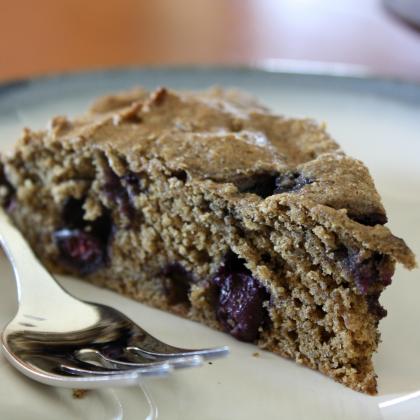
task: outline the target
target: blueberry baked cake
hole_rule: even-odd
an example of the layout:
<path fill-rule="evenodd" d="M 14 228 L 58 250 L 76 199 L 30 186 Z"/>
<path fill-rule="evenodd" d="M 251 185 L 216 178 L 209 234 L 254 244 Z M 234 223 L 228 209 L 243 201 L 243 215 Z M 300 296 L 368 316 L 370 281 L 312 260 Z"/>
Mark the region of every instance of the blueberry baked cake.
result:
<path fill-rule="evenodd" d="M 201 93 L 177 92 L 162 88 L 150 92 L 138 89 L 98 99 L 86 115 L 72 120 L 56 116 L 45 131 L 25 130 L 13 152 L 1 158 L 0 188 L 3 206 L 46 266 L 54 272 L 73 274 L 148 304 L 200 322 L 319 371 L 355 390 L 375 395 L 378 386 L 371 358 L 379 342 L 378 321 L 387 314 L 378 299 L 384 288 L 390 284 L 396 261 L 410 269 L 415 266 L 415 258 L 409 248 L 386 227 L 387 217 L 367 168 L 359 161 L 346 156 L 321 125 L 307 119 L 290 119 L 274 114 L 243 92 L 215 88 Z"/>

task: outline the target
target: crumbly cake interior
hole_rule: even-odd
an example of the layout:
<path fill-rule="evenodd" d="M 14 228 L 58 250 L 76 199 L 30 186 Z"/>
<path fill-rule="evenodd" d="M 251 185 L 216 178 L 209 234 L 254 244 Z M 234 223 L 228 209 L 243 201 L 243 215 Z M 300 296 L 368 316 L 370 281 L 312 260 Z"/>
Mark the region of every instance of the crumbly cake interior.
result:
<path fill-rule="evenodd" d="M 385 212 L 367 169 L 360 162 L 346 156 L 321 126 L 310 120 L 289 119 L 273 114 L 246 95 L 235 91 L 215 89 L 199 93 L 178 93 L 162 88 L 150 93 L 141 89 L 102 98 L 95 103 L 87 115 L 72 121 L 64 117 L 55 117 L 46 131 L 25 131 L 14 152 L 2 157 L 1 190 L 3 205 L 44 263 L 55 272 L 74 274 L 148 304 L 198 321 L 322 372 L 349 388 L 375 395 L 377 386 L 371 358 L 379 343 L 378 321 L 387 313 L 378 302 L 380 293 L 390 283 L 396 261 L 411 269 L 415 265 L 414 256 L 402 240 L 392 235 L 386 226 Z"/>

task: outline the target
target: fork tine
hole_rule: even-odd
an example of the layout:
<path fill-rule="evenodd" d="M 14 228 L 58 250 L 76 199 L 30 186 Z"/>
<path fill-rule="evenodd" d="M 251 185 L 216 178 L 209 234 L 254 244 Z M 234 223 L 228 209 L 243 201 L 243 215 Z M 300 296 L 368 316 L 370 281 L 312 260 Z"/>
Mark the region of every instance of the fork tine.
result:
<path fill-rule="evenodd" d="M 90 376 L 135 374 L 148 375 L 164 375 L 170 373 L 173 369 L 170 363 L 163 360 L 158 362 L 154 362 L 140 366 L 127 367 L 123 369 L 114 368 L 110 366 L 105 366 L 101 364 L 94 364 L 99 361 L 93 357 L 88 358 L 87 354 L 79 358 L 77 354 L 56 354 L 34 355 L 27 361 L 35 367 L 51 374 L 55 374 L 59 371 L 70 373 L 76 375 L 92 375 Z"/>
<path fill-rule="evenodd" d="M 128 349 L 133 348 L 135 353 L 144 357 L 156 359 L 163 358 L 170 358 L 194 356 L 200 356 L 206 359 L 212 359 L 226 356 L 229 352 L 229 346 L 224 346 L 212 348 L 198 349 L 188 349 L 175 347 L 161 341 L 145 330 L 138 325 L 136 325 L 136 335 L 135 333 L 127 346 Z"/>
<path fill-rule="evenodd" d="M 126 348 L 126 354 L 129 359 L 135 363 L 140 360 L 164 360 L 170 364 L 176 369 L 190 367 L 194 367 L 202 365 L 205 359 L 200 355 L 195 355 L 187 354 L 185 355 L 179 354 L 175 357 L 160 357 L 154 356 L 147 354 L 146 358 L 141 349 L 132 346 Z"/>
<path fill-rule="evenodd" d="M 75 354 L 76 358 L 86 363 L 92 364 L 92 361 L 98 363 L 103 367 L 110 369 L 119 369 L 123 370 L 136 369 L 143 369 L 141 368 L 149 369 L 153 367 L 159 367 L 168 364 L 175 368 L 182 368 L 200 366 L 203 362 L 203 357 L 196 355 L 166 359 L 155 359 L 140 357 L 131 357 L 132 360 L 126 361 L 113 358 L 105 355 L 96 349 L 83 349 L 77 351 Z"/>
<path fill-rule="evenodd" d="M 225 346 L 203 349 L 184 349 L 166 345 L 166 350 L 168 351 L 158 351 L 148 350 L 144 348 L 137 346 L 131 346 L 127 347 L 127 351 L 146 358 L 159 359 L 169 359 L 182 357 L 199 356 L 205 359 L 212 359 L 226 356 L 229 352 L 229 347 Z M 163 346 L 160 346 L 159 350 L 165 349 Z"/>
<path fill-rule="evenodd" d="M 74 359 L 76 360 L 63 362 L 59 364 L 59 370 L 73 375 L 82 376 L 106 376 L 125 375 L 130 376 L 130 375 L 153 376 L 165 376 L 172 372 L 173 368 L 170 363 L 164 362 L 156 363 L 152 363 L 148 365 L 140 366 L 135 366 L 122 368 L 118 367 L 112 368 L 110 364 L 109 367 L 103 365 L 99 366 L 87 360 Z"/>
<path fill-rule="evenodd" d="M 136 375 L 147 376 L 166 376 L 171 373 L 172 369 L 170 365 L 163 365 L 158 369 L 136 369 L 114 370 L 102 368 L 97 370 L 91 369 L 87 369 L 74 366 L 67 364 L 63 364 L 59 366 L 61 371 L 74 375 L 79 376 L 111 376 L 122 376 L 120 377 Z"/>
<path fill-rule="evenodd" d="M 121 369 L 140 368 L 160 366 L 168 363 L 165 361 L 152 361 L 140 363 L 131 363 L 122 361 L 106 356 L 102 353 L 96 349 L 86 348 L 75 351 L 74 356 L 80 361 L 86 363 L 90 365 L 100 366 L 109 369 Z"/>

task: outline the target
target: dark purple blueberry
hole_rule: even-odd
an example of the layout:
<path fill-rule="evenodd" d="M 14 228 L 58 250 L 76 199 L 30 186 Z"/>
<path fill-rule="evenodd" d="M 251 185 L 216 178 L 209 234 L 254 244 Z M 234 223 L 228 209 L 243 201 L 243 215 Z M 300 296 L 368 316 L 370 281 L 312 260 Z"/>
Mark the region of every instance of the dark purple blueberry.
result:
<path fill-rule="evenodd" d="M 133 199 L 134 196 L 140 194 L 144 189 L 140 176 L 131 171 L 130 170 L 127 174 L 121 177 L 122 185 L 126 187 L 130 199 Z"/>
<path fill-rule="evenodd" d="M 62 218 L 63 222 L 66 227 L 77 228 L 82 228 L 86 225 L 86 221 L 84 219 L 84 208 L 83 210 L 84 199 L 77 199 L 72 197 L 68 197 L 65 201 L 63 205 L 62 212 Z"/>
<path fill-rule="evenodd" d="M 360 292 L 364 294 L 368 294 L 369 290 L 378 286 L 382 288 L 391 284 L 394 269 L 393 265 L 388 257 L 382 254 L 376 253 L 368 259 L 362 260 L 359 253 L 356 251 L 349 250 L 343 260 L 343 265 L 353 278 Z"/>
<path fill-rule="evenodd" d="M 17 199 L 15 194 L 12 195 L 8 197 L 7 198 L 4 205 L 5 210 L 10 213 L 14 211 L 16 209 L 17 205 Z"/>
<path fill-rule="evenodd" d="M 106 181 L 104 187 L 104 191 L 108 198 L 116 203 L 120 211 L 125 215 L 128 220 L 132 219 L 134 215 L 134 208 L 131 203 L 128 193 L 127 189 L 123 187 L 121 180 L 111 169 L 106 176 Z"/>
<path fill-rule="evenodd" d="M 189 304 L 189 293 L 191 284 L 194 283 L 194 278 L 192 274 L 184 268 L 181 264 L 177 263 L 168 264 L 162 271 L 162 274 L 164 278 L 163 284 L 168 303 L 172 305 L 180 303 L 184 303 Z"/>
<path fill-rule="evenodd" d="M 261 261 L 265 263 L 270 263 L 272 260 L 271 255 L 268 253 L 263 253 L 261 256 Z"/>
<path fill-rule="evenodd" d="M 289 172 L 291 173 L 280 174 L 276 179 L 275 183 L 275 187 L 272 194 L 279 194 L 289 192 L 296 192 L 306 185 L 310 184 L 314 182 L 314 180 L 305 177 L 301 174 L 297 172 Z"/>
<path fill-rule="evenodd" d="M 224 262 L 217 273 L 212 279 L 212 283 L 215 287 L 217 291 L 216 296 L 216 317 L 226 331 L 239 340 L 249 342 L 255 341 L 258 337 L 260 328 L 267 318 L 267 313 L 263 306 L 263 302 L 269 299 L 268 293 L 251 273 L 237 256 L 229 255 Z"/>
<path fill-rule="evenodd" d="M 70 197 L 65 201 L 62 211 L 62 226 L 54 234 L 54 238 L 60 253 L 63 263 L 76 270 L 81 274 L 89 274 L 103 266 L 107 260 L 107 250 L 112 229 L 112 222 L 108 211 L 104 209 L 102 215 L 93 221 L 88 221 L 84 219 L 84 208 L 83 210 L 84 199 L 77 199 Z"/>
<path fill-rule="evenodd" d="M 367 303 L 369 312 L 375 316 L 379 320 L 383 318 L 387 315 L 387 312 L 382 306 L 379 302 L 380 293 L 372 293 L 374 294 L 367 295 L 366 298 Z"/>
<path fill-rule="evenodd" d="M 99 217 L 93 221 L 87 222 L 85 229 L 89 230 L 91 233 L 104 243 L 107 244 L 111 236 L 114 226 L 109 211 L 103 208 L 103 214 Z"/>
<path fill-rule="evenodd" d="M 374 212 L 373 213 L 365 214 L 355 214 L 349 213 L 348 216 L 351 219 L 361 224 L 368 226 L 382 225 L 386 224 L 388 220 L 386 215 L 384 213 Z"/>
<path fill-rule="evenodd" d="M 293 172 L 282 174 L 268 172 L 264 173 L 258 173 L 244 177 L 239 177 L 233 181 L 240 192 L 247 193 L 252 193 L 258 195 L 263 198 L 276 194 L 279 194 L 287 192 L 296 192 L 305 185 L 312 183 L 313 181 L 296 172 Z"/>
<path fill-rule="evenodd" d="M 263 198 L 273 195 L 276 185 L 277 174 L 267 173 L 259 173 L 244 177 L 237 178 L 234 182 L 240 192 L 245 193 L 250 193 L 255 194 Z"/>
<path fill-rule="evenodd" d="M 186 171 L 182 170 L 176 170 L 178 171 L 174 171 L 171 175 L 176 178 L 180 180 L 185 183 L 186 182 L 188 177 Z"/>
<path fill-rule="evenodd" d="M 9 181 L 5 175 L 3 166 L 1 166 L 0 169 L 0 185 L 2 185 L 6 190 L 6 194 L 3 200 L 3 206 L 6 211 L 12 211 L 16 204 L 16 190 Z"/>
<path fill-rule="evenodd" d="M 76 270 L 81 274 L 88 274 L 94 272 L 105 264 L 106 260 L 106 245 L 102 240 L 91 233 L 78 229 L 60 229 L 53 234 L 62 259 L 65 264 Z"/>
<path fill-rule="evenodd" d="M 108 198 L 112 200 L 117 200 L 126 192 L 123 187 L 121 182 L 121 178 L 109 167 L 107 167 L 104 172 L 104 177 L 105 181 L 104 186 L 104 191 Z"/>
<path fill-rule="evenodd" d="M 71 229 L 87 230 L 100 239 L 105 242 L 107 241 L 112 229 L 112 223 L 109 212 L 104 209 L 102 215 L 93 221 L 84 220 L 84 211 L 83 206 L 86 199 L 78 199 L 70 197 L 65 200 L 62 210 L 62 228 Z"/>
<path fill-rule="evenodd" d="M 135 208 L 133 204 L 133 198 L 143 190 L 141 180 L 139 176 L 131 171 L 119 178 L 116 173 L 109 167 L 104 172 L 105 177 L 104 192 L 110 200 L 116 202 L 119 209 L 126 217 L 129 221 L 133 218 L 135 213 Z"/>

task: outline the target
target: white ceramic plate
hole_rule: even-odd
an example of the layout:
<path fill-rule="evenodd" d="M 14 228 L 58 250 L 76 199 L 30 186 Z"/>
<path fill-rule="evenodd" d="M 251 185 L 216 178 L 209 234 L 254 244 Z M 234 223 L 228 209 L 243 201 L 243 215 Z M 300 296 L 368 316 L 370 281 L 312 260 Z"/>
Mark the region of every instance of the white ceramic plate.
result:
<path fill-rule="evenodd" d="M 76 295 L 91 300 L 113 305 L 127 314 L 157 336 L 168 342 L 185 347 L 197 347 L 228 344 L 231 348 L 231 356 L 198 369 L 178 372 L 169 379 L 155 379 L 147 382 L 148 397 L 138 388 L 91 392 L 82 400 L 73 399 L 69 390 L 60 390 L 37 384 L 18 374 L 0 355 L 0 419 L 142 419 L 150 416 L 150 395 L 161 419 L 200 420 L 267 419 L 420 419 L 420 355 L 420 282 L 418 269 L 410 273 L 398 268 L 393 285 L 383 294 L 382 301 L 390 313 L 380 324 L 383 341 L 375 358 L 376 369 L 379 376 L 379 397 L 370 397 L 354 392 L 328 379 L 320 374 L 268 353 L 260 352 L 260 357 L 254 357 L 255 348 L 202 326 L 147 307 L 112 293 L 70 278 L 62 279 L 63 285 Z M 252 92 L 277 111 L 288 115 L 311 116 L 328 123 L 329 130 L 349 154 L 363 160 L 371 170 L 388 212 L 391 227 L 395 234 L 405 238 L 416 254 L 420 256 L 420 86 L 382 80 L 300 75 L 241 69 L 133 69 L 80 74 L 18 82 L 0 86 L 0 146 L 2 150 L 16 140 L 23 126 L 43 128 L 50 117 L 57 114 L 74 115 L 83 112 L 90 101 L 99 94 L 140 84 L 149 87 L 164 85 L 176 88 L 201 88 L 215 84 L 240 87 Z M 0 327 L 4 326 L 16 311 L 15 285 L 7 261 L 0 258 Z"/>

